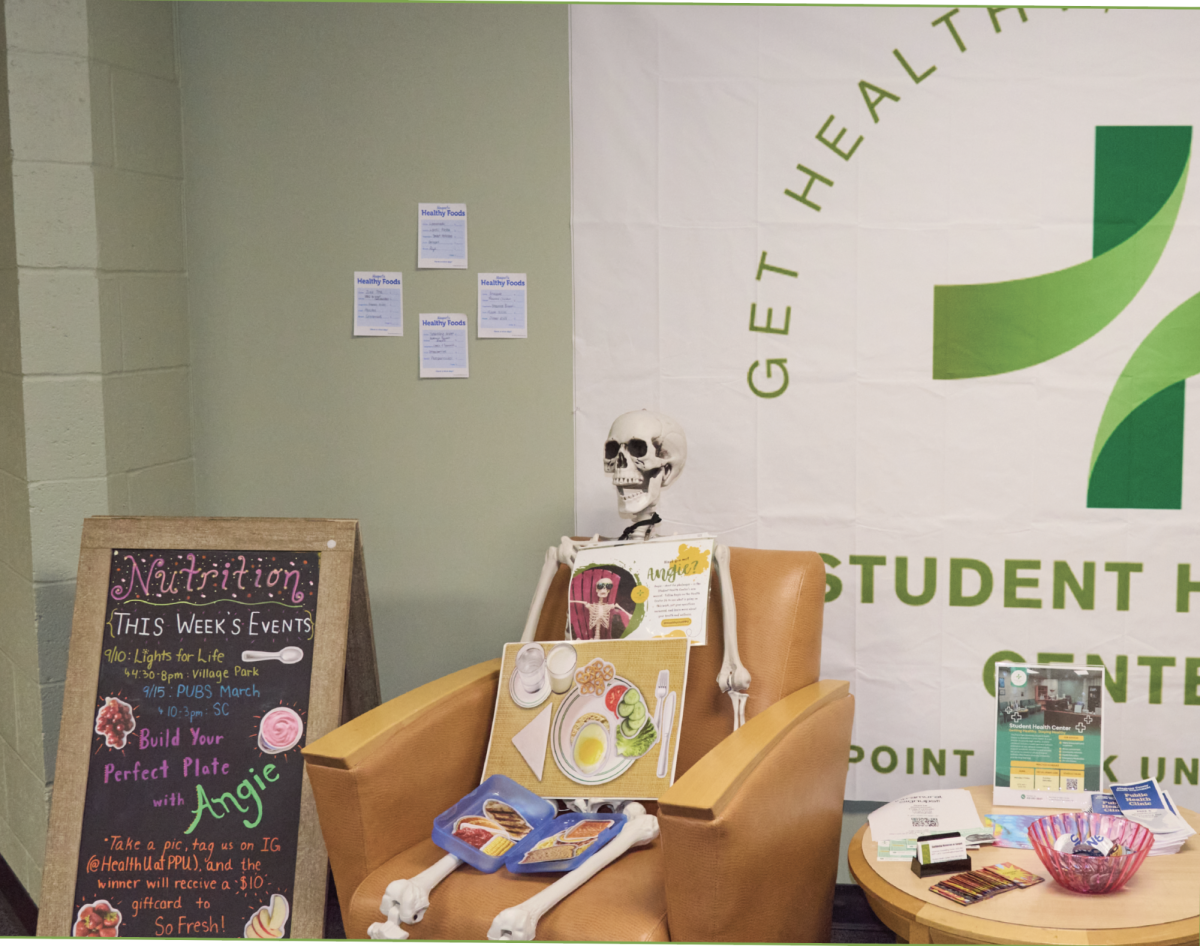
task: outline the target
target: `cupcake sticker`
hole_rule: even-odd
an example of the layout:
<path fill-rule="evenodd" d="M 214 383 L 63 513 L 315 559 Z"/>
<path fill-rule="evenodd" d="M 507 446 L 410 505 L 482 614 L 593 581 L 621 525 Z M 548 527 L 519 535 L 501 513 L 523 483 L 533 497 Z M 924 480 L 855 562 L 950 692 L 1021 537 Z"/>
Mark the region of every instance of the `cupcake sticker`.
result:
<path fill-rule="evenodd" d="M 265 714 L 260 721 L 258 740 L 259 747 L 265 752 L 275 754 L 288 751 L 298 744 L 303 734 L 303 723 L 298 713 L 288 707 L 276 707 Z"/>

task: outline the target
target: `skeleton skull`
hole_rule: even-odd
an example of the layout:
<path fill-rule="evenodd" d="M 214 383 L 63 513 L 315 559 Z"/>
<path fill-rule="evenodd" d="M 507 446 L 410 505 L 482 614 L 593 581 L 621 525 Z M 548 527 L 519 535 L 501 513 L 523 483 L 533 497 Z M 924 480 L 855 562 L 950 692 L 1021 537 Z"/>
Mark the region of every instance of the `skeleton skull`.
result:
<path fill-rule="evenodd" d="M 621 518 L 632 519 L 650 515 L 659 502 L 662 489 L 670 485 L 683 469 L 687 454 L 686 438 L 681 427 L 670 417 L 646 410 L 624 413 L 613 422 L 605 446 L 604 471 L 610 475 L 618 493 L 618 511 Z"/>
<path fill-rule="evenodd" d="M 595 586 L 596 595 L 601 601 L 605 601 L 612 590 L 613 586 L 612 580 L 606 578 L 598 581 Z"/>

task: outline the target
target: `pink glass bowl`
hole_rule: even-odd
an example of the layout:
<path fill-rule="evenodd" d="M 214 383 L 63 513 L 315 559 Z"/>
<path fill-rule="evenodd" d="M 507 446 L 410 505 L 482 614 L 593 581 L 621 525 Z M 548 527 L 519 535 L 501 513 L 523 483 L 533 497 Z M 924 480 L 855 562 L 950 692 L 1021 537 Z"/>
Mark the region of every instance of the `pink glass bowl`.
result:
<path fill-rule="evenodd" d="M 1058 884 L 1077 892 L 1089 894 L 1111 893 L 1123 887 L 1137 871 L 1148 854 L 1153 842 L 1153 834 L 1146 828 L 1118 816 L 1076 812 L 1041 817 L 1030 825 L 1028 835 L 1038 856 Z M 1074 834 L 1080 837 L 1102 836 L 1118 842 L 1133 853 L 1111 857 L 1094 857 L 1060 853 L 1053 849 L 1054 841 L 1063 834 Z"/>

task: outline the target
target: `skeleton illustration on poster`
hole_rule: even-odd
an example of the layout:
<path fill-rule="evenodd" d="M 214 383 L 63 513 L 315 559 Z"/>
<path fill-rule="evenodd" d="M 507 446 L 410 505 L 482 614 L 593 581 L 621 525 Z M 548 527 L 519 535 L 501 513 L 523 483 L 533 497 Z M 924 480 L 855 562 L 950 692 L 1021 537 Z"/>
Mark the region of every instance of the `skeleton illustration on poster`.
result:
<path fill-rule="evenodd" d="M 570 587 L 566 637 L 571 640 L 599 640 L 685 638 L 695 645 L 704 644 L 712 554 L 715 540 L 710 536 L 677 536 L 633 544 L 606 543 L 580 549 L 575 560 Z"/>

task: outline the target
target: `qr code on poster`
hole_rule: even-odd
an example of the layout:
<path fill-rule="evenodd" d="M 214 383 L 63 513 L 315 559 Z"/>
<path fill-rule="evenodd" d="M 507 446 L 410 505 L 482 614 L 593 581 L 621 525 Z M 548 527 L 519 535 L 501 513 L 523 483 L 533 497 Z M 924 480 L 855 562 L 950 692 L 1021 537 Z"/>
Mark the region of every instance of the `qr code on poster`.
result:
<path fill-rule="evenodd" d="M 913 828 L 936 828 L 939 826 L 939 822 L 937 818 L 924 818 L 914 817 L 911 819 Z"/>
<path fill-rule="evenodd" d="M 1079 777 L 1073 778 L 1063 778 L 1064 790 L 1069 791 L 1080 791 Z"/>

